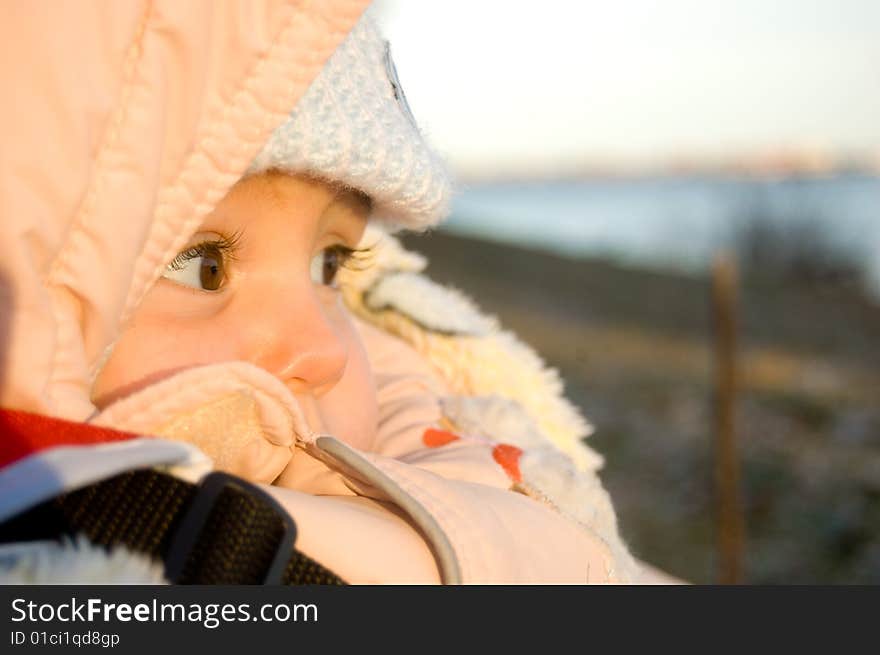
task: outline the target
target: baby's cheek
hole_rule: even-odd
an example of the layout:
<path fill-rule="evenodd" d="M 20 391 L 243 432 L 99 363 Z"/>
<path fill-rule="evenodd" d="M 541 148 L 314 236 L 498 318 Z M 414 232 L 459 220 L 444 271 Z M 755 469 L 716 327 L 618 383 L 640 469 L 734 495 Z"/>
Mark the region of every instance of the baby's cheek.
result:
<path fill-rule="evenodd" d="M 164 350 L 161 338 L 157 341 L 156 336 L 137 329 L 129 329 L 123 333 L 114 345 L 111 354 L 100 370 L 93 385 L 91 394 L 94 403 L 102 409 L 115 401 L 133 393 L 166 376 L 163 357 L 157 357 Z"/>
<path fill-rule="evenodd" d="M 91 396 L 96 406 L 101 409 L 118 400 L 143 389 L 189 367 L 200 364 L 213 363 L 221 349 L 220 344 L 211 344 L 205 336 L 206 331 L 186 328 L 180 329 L 163 322 L 143 320 L 125 330 L 114 345 L 111 354 L 99 371 L 92 387 Z"/>
<path fill-rule="evenodd" d="M 378 423 L 378 407 L 376 391 L 372 373 L 364 347 L 353 328 L 349 327 L 349 355 L 345 371 L 339 382 L 317 401 L 326 430 L 332 435 L 361 450 L 370 450 L 374 446 Z"/>

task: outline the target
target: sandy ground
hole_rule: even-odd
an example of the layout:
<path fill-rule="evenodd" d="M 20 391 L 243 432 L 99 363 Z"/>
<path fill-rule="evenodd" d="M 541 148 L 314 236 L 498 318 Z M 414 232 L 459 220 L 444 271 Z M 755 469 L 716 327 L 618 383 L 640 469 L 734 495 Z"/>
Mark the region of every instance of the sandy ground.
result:
<path fill-rule="evenodd" d="M 713 472 L 711 323 L 708 279 L 628 268 L 601 260 L 572 260 L 518 248 L 450 236 L 441 232 L 406 239 L 407 246 L 430 256 L 429 275 L 466 292 L 539 351 L 565 377 L 567 394 L 598 427 L 590 443 L 608 457 L 603 479 L 616 502 L 623 534 L 637 556 L 671 574 L 699 584 L 718 580 Z M 742 389 L 737 406 L 738 435 L 742 469 L 742 497 L 747 533 L 742 581 L 754 583 L 880 583 L 880 317 L 880 307 L 847 287 L 800 288 L 750 282 L 742 288 L 740 308 L 740 358 Z"/>

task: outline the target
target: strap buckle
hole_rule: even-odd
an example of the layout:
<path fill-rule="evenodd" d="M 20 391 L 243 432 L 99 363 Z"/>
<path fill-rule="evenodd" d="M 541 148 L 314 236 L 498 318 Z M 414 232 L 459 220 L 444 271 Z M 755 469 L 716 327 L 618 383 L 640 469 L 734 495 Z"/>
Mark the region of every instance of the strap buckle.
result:
<path fill-rule="evenodd" d="M 285 571 L 292 556 L 297 533 L 295 522 L 285 509 L 270 495 L 255 485 L 244 480 L 223 472 L 213 472 L 204 477 L 197 489 L 189 507 L 186 511 L 172 540 L 165 559 L 165 574 L 172 583 L 178 583 L 213 511 L 218 498 L 227 490 L 235 491 L 248 497 L 264 509 L 269 508 L 284 528 L 275 548 L 275 553 L 265 573 L 262 584 L 271 585 L 282 585 Z"/>

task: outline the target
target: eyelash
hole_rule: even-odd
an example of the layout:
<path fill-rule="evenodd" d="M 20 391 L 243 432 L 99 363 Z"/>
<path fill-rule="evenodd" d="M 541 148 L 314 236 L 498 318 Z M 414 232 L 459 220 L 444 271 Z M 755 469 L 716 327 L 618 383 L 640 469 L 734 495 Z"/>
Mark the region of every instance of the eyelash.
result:
<path fill-rule="evenodd" d="M 198 243 L 180 252 L 167 266 L 174 270 L 180 270 L 192 259 L 203 257 L 212 252 L 220 252 L 227 261 L 235 261 L 241 238 L 241 233 L 237 232 L 228 237 Z M 374 247 L 352 248 L 341 244 L 337 244 L 324 249 L 336 253 L 340 258 L 340 268 L 344 268 L 354 271 L 360 271 L 368 268 L 375 253 Z"/>
<path fill-rule="evenodd" d="M 181 270 L 189 260 L 200 257 L 203 257 L 212 252 L 218 252 L 223 255 L 224 259 L 231 261 L 235 261 L 237 252 L 241 241 L 241 233 L 237 232 L 228 237 L 223 236 L 218 239 L 202 242 L 194 245 L 178 253 L 172 261 L 166 266 L 173 270 Z"/>
<path fill-rule="evenodd" d="M 374 248 L 370 246 L 362 248 L 352 248 L 339 244 L 329 247 L 325 250 L 335 251 L 341 258 L 341 268 L 345 268 L 353 271 L 360 271 L 366 269 L 370 264 L 375 252 Z"/>

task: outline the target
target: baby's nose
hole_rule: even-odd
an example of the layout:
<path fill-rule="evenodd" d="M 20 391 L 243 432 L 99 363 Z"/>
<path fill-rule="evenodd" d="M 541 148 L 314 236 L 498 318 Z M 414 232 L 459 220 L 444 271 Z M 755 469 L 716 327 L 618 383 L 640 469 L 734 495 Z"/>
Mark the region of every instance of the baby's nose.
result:
<path fill-rule="evenodd" d="M 348 361 L 348 348 L 345 329 L 338 314 L 341 310 L 327 307 L 311 288 L 299 294 L 288 294 L 286 300 L 255 307 L 256 313 L 249 319 L 244 319 L 250 323 L 243 341 L 243 358 L 265 369 L 280 379 L 295 393 L 304 393 L 319 396 L 329 390 L 341 379 Z"/>

